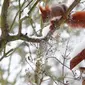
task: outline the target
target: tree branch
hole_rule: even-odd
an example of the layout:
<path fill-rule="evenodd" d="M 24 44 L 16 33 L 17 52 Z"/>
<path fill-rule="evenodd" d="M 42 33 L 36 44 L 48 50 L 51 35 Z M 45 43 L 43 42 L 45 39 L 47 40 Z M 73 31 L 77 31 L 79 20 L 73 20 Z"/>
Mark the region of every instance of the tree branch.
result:
<path fill-rule="evenodd" d="M 40 43 L 40 41 L 45 40 L 47 40 L 46 36 L 45 38 L 37 38 L 39 37 L 35 38 L 29 37 L 26 35 L 22 34 L 19 36 L 20 35 L 10 36 L 8 38 L 8 42 L 18 40 L 23 40 L 29 42 Z"/>
<path fill-rule="evenodd" d="M 31 13 L 40 0 L 37 0 L 32 7 L 28 13 L 28 16 L 23 17 L 21 20 L 22 21 L 28 18 Z"/>
<path fill-rule="evenodd" d="M 59 28 L 61 24 L 65 23 L 66 20 L 67 20 L 68 16 L 75 6 L 80 3 L 81 0 L 74 0 L 74 1 L 70 6 L 66 12 L 65 14 L 67 15 L 62 15 L 64 16 L 56 23 L 54 23 L 55 27 L 55 29 L 54 29 L 52 33 L 56 30 L 56 28 Z M 65 16 L 67 17 L 65 20 Z"/>
<path fill-rule="evenodd" d="M 22 22 L 20 21 L 21 15 L 21 5 L 20 0 L 19 1 L 19 29 L 18 34 L 20 35 L 21 34 L 22 26 Z"/>
<path fill-rule="evenodd" d="M 33 42 L 38 43 L 42 41 L 43 40 L 47 40 L 48 39 L 48 35 L 51 36 L 50 33 L 52 34 L 50 31 L 47 36 L 44 38 L 37 38 L 39 37 L 35 38 L 29 37 L 28 36 L 23 34 L 19 35 L 18 34 L 16 35 L 10 36 L 12 35 L 8 35 L 8 31 L 7 20 L 7 12 L 9 5 L 9 1 L 11 0 L 4 0 L 4 1 L 1 14 L 1 26 L 2 34 L 2 38 L 0 40 L 0 53 L 2 50 L 8 42 L 14 41 L 17 40 L 21 40 L 29 42 Z M 75 0 L 72 4 L 68 9 L 66 13 L 66 17 L 68 17 L 68 16 L 71 11 L 81 0 Z M 64 15 L 59 21 L 57 24 L 55 22 L 55 26 L 58 27 L 67 20 L 64 18 Z M 32 9 L 28 14 L 32 13 L 31 12 L 38 2 L 39 1 L 41 0 L 37 0 L 34 5 Z M 22 22 L 26 17 L 23 17 L 25 18 L 21 19 Z M 55 28 L 54 31 L 56 30 Z"/>
<path fill-rule="evenodd" d="M 11 0 L 4 0 L 1 13 L 1 26 L 2 34 L 2 38 L 6 38 L 6 37 L 8 34 L 8 29 L 7 18 L 7 14 L 10 1 Z"/>

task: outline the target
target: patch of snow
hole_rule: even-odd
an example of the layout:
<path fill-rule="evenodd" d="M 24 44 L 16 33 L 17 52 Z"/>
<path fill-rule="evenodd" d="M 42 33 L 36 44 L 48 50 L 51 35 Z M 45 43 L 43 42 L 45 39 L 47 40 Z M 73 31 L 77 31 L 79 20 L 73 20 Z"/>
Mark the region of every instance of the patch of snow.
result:
<path fill-rule="evenodd" d="M 77 55 L 83 50 L 85 49 L 85 38 L 83 41 L 76 45 L 74 50 L 73 51 L 70 55 L 71 58 Z"/>
<path fill-rule="evenodd" d="M 62 38 L 66 39 L 70 37 L 68 33 L 65 31 L 63 31 L 60 36 Z"/>

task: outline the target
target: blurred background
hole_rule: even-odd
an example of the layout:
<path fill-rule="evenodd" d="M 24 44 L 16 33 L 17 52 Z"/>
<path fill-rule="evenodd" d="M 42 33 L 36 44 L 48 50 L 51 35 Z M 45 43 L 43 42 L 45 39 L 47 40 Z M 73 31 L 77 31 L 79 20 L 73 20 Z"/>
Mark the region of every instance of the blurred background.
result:
<path fill-rule="evenodd" d="M 19 40 L 13 41 L 8 43 L 5 48 L 6 52 L 10 50 L 11 49 L 13 49 L 13 51 L 7 55 L 4 59 L 0 61 L 0 85 L 82 85 L 82 79 L 80 79 L 80 75 L 79 66 L 84 66 L 85 61 L 83 61 L 79 64 L 72 70 L 70 70 L 70 61 L 72 58 L 68 56 L 72 53 L 73 50 L 76 46 L 77 45 L 84 40 L 85 36 L 85 29 L 73 29 L 68 26 L 66 25 L 68 24 L 65 24 L 61 26 L 60 29 L 55 31 L 48 41 L 42 41 L 39 43 L 35 43 Z M 45 26 L 44 27 L 44 23 L 42 21 L 41 14 L 39 10 L 39 5 L 43 6 L 47 5 L 51 6 L 55 4 L 64 3 L 69 7 L 72 3 L 75 0 L 40 0 L 36 5 L 34 4 L 38 1 L 36 0 L 20 0 L 21 14 L 21 19 L 24 18 L 23 22 L 22 23 L 22 33 L 24 34 L 28 34 L 26 35 L 32 37 L 36 37 L 38 38 L 42 36 L 42 32 L 44 36 L 44 31 L 42 31 Z M 19 22 L 18 18 L 19 12 L 18 14 L 19 8 L 19 0 L 10 0 L 10 5 L 8 11 L 7 22 L 9 26 L 10 33 L 8 34 L 12 35 L 16 35 L 18 32 Z M 81 2 L 71 11 L 73 12 L 85 9 L 85 0 L 81 0 Z M 1 10 L 3 3 L 4 0 L 0 0 L 0 21 L 1 19 Z M 3 50 L 0 54 L 0 59 L 3 55 Z M 0 34 L 1 36 L 1 32 L 0 30 Z"/>

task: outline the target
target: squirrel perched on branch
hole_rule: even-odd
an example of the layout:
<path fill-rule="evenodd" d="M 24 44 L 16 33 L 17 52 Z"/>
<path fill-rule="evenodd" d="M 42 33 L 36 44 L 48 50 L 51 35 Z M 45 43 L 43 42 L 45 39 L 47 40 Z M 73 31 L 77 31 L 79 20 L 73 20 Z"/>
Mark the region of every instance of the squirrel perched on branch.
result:
<path fill-rule="evenodd" d="M 40 9 L 43 22 L 47 22 L 45 21 L 52 19 L 54 17 L 62 16 L 64 13 L 64 16 L 67 9 L 67 6 L 63 4 L 58 4 L 60 5 L 55 5 L 51 7 L 50 8 L 47 4 L 45 7 L 39 6 Z"/>
<path fill-rule="evenodd" d="M 40 6 L 39 7 L 40 9 L 43 22 L 45 22 L 49 20 L 50 20 L 51 24 L 51 29 L 52 31 L 53 27 L 55 21 L 57 23 L 60 19 L 62 16 L 65 16 L 63 17 L 67 19 L 66 22 L 68 25 L 69 26 L 73 28 L 85 28 L 85 11 L 79 11 L 72 14 L 69 14 L 69 15 L 68 19 L 65 15 L 66 12 L 68 8 L 65 4 L 58 4 L 60 5 L 56 5 L 49 7 L 48 5 L 44 7 Z M 54 18 L 56 19 L 53 19 Z"/>

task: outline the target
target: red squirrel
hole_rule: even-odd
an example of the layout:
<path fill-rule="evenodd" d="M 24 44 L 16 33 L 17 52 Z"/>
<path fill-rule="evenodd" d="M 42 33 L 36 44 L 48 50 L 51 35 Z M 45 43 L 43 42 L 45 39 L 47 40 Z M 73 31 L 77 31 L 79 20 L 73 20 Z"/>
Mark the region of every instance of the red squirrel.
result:
<path fill-rule="evenodd" d="M 56 5 L 49 7 L 47 4 L 45 7 L 39 6 L 40 9 L 43 22 L 47 22 L 45 21 L 50 20 L 54 17 L 62 16 L 64 13 L 64 16 L 67 9 L 67 6 L 64 4 L 58 4 L 60 5 Z"/>
<path fill-rule="evenodd" d="M 49 6 L 46 6 L 44 8 L 40 6 L 39 8 L 40 8 L 42 18 L 43 22 L 46 22 L 47 20 L 50 20 L 51 21 L 51 29 L 53 29 L 53 26 L 55 21 L 57 23 L 58 20 L 61 20 L 58 17 L 62 17 L 63 15 L 65 15 L 66 12 L 67 11 L 68 7 L 64 4 L 55 5 L 50 7 Z M 72 28 L 85 28 L 85 11 L 79 11 L 72 14 L 70 13 L 70 14 L 68 18 L 66 21 L 67 24 L 68 24 L 68 26 L 72 27 Z M 55 20 L 53 19 L 55 17 Z M 66 17 L 65 17 L 66 18 Z M 58 19 L 57 18 L 58 18 Z"/>

